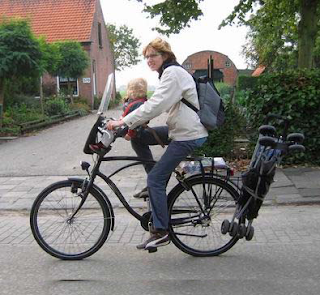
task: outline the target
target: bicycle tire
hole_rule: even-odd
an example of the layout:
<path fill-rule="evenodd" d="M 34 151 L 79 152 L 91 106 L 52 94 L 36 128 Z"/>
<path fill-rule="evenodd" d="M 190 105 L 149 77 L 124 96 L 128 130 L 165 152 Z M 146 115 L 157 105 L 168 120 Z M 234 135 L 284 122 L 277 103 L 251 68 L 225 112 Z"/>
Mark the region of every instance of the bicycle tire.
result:
<path fill-rule="evenodd" d="M 227 219 L 231 220 L 236 208 L 235 204 L 239 196 L 238 192 L 229 184 L 220 179 L 206 176 L 204 179 L 201 175 L 191 177 L 186 180 L 190 189 L 186 189 L 183 185 L 179 184 L 170 192 L 168 204 L 169 216 L 170 219 L 169 228 L 172 241 L 178 249 L 190 255 L 200 257 L 217 256 L 227 251 L 236 244 L 239 239 L 237 236 L 231 237 L 228 235 L 223 235 L 221 231 L 221 225 L 223 220 Z M 210 214 L 210 218 L 203 219 L 200 207 L 193 194 L 192 190 L 196 193 L 202 207 L 204 208 L 204 198 L 201 199 L 200 194 L 203 190 L 203 184 L 208 194 L 210 191 L 213 198 L 211 207 L 213 207 Z"/>
<path fill-rule="evenodd" d="M 105 200 L 95 189 L 91 189 L 83 206 L 71 221 L 68 218 L 75 210 L 82 198 L 77 194 L 81 191 L 81 183 L 68 180 L 54 183 L 43 190 L 38 196 L 32 206 L 30 216 L 30 224 L 33 235 L 40 247 L 49 254 L 57 258 L 65 260 L 80 260 L 90 256 L 99 250 L 107 239 L 112 223 L 110 210 Z"/>

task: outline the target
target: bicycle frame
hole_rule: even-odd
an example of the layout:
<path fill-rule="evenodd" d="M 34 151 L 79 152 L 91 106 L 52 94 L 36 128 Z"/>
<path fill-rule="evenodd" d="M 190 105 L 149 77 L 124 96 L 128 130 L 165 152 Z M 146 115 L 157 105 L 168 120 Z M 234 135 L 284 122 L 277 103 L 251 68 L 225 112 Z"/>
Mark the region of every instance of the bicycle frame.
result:
<path fill-rule="evenodd" d="M 142 165 L 145 163 L 157 163 L 152 160 L 147 160 L 142 158 L 130 156 L 112 156 L 108 157 L 98 156 L 98 158 L 90 174 L 87 169 L 88 176 L 89 174 L 89 179 L 83 179 L 83 185 L 81 195 L 82 200 L 77 208 L 70 218 L 71 220 L 82 207 L 90 191 L 93 186 L 96 177 L 100 177 L 110 188 L 115 194 L 120 201 L 129 213 L 139 221 L 143 221 L 144 217 L 136 212 L 129 204 L 122 193 L 116 185 L 110 178 L 115 175 L 121 171 L 133 166 Z M 113 172 L 108 176 L 101 172 L 99 168 L 102 162 L 109 162 L 111 161 L 134 161 L 134 162 L 123 166 Z M 68 179 L 73 180 L 73 177 Z"/>

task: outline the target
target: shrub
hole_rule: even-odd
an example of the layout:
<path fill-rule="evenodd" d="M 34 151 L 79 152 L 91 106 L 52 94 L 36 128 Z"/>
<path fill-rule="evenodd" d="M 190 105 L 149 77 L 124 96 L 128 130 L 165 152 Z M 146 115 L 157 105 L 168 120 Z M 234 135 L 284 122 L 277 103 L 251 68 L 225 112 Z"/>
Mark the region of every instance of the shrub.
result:
<path fill-rule="evenodd" d="M 29 108 L 36 109 L 40 109 L 40 103 L 39 98 L 37 98 L 34 96 L 30 96 L 22 94 L 11 94 L 6 101 L 6 106 L 7 108 L 14 107 L 18 107 L 22 105 L 24 105 L 28 107 Z"/>
<path fill-rule="evenodd" d="M 27 122 L 37 120 L 42 118 L 42 116 L 39 112 L 38 109 L 34 109 L 29 107 L 25 104 L 24 103 L 19 106 L 8 107 L 4 114 L 4 121 L 3 123 L 4 127 L 11 127 L 18 124 Z"/>
<path fill-rule="evenodd" d="M 116 92 L 116 94 L 115 99 L 111 100 L 109 104 L 109 109 L 113 108 L 118 106 L 122 101 L 123 100 L 121 95 L 120 92 Z"/>
<path fill-rule="evenodd" d="M 306 139 L 304 144 L 307 150 L 304 154 L 298 154 L 285 158 L 286 163 L 307 163 L 320 164 L 319 150 L 320 142 L 320 111 L 320 70 L 296 70 L 280 73 L 270 74 L 266 74 L 259 77 L 255 86 L 252 91 L 248 92 L 248 97 L 245 103 L 247 118 L 250 123 L 255 129 L 260 125 L 264 123 L 265 116 L 270 113 L 274 113 L 283 116 L 290 117 L 290 125 L 289 132 L 301 132 L 305 134 Z"/>
<path fill-rule="evenodd" d="M 90 108 L 88 104 L 85 102 L 82 101 L 78 102 L 73 103 L 75 104 L 70 105 L 70 109 L 72 110 L 76 110 L 80 111 L 81 115 L 84 115 L 90 112 Z"/>
<path fill-rule="evenodd" d="M 94 96 L 94 110 L 97 110 L 99 108 L 102 98 L 103 97 Z"/>
<path fill-rule="evenodd" d="M 201 155 L 205 154 L 206 156 L 217 157 L 224 157 L 228 159 L 233 158 L 234 154 L 234 140 L 242 134 L 245 124 L 245 120 L 240 110 L 237 106 L 233 104 L 228 100 L 225 104 L 225 122 L 223 126 L 215 130 L 209 132 L 209 136 L 207 141 L 201 148 L 197 149 L 196 154 Z"/>
<path fill-rule="evenodd" d="M 69 106 L 65 100 L 65 99 L 61 97 L 57 97 L 57 98 L 50 99 L 45 102 L 45 114 L 49 116 L 60 115 L 62 115 L 66 113 L 70 110 Z"/>
<path fill-rule="evenodd" d="M 258 78 L 257 77 L 247 76 L 240 76 L 238 77 L 237 86 L 238 90 L 246 90 L 254 88 L 257 83 Z"/>

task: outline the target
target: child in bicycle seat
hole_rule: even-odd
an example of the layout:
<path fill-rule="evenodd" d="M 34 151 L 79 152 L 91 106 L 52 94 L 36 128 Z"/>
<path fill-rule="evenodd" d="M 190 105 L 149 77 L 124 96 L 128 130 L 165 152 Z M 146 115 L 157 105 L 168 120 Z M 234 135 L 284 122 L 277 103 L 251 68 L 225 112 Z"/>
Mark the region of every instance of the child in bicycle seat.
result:
<path fill-rule="evenodd" d="M 131 80 L 130 80 L 127 86 L 127 94 L 124 100 L 123 108 L 123 112 L 120 118 L 121 119 L 142 105 L 147 99 L 147 81 L 142 78 L 136 78 Z M 142 128 L 146 127 L 147 123 L 128 131 L 123 137 L 128 141 L 137 136 Z M 90 147 L 93 151 L 98 152 L 102 151 L 105 147 L 102 142 L 95 144 L 91 144 Z"/>
<path fill-rule="evenodd" d="M 127 95 L 124 101 L 123 109 L 123 113 L 120 119 L 124 118 L 127 115 L 133 111 L 141 106 L 147 99 L 147 82 L 145 79 L 141 78 L 135 78 L 137 79 L 133 79 L 128 83 L 127 88 Z M 127 134 L 123 137 L 127 140 L 131 140 L 131 139 L 136 137 L 141 129 L 141 128 L 145 127 L 146 124 L 143 125 L 131 130 L 128 130 Z"/>

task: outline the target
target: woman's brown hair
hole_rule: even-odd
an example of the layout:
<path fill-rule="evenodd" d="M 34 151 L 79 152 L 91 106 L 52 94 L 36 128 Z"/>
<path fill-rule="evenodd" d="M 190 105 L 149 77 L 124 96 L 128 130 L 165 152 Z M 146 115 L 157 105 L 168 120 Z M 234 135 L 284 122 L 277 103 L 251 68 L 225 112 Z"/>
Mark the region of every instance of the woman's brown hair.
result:
<path fill-rule="evenodd" d="M 162 54 L 167 56 L 167 60 L 174 62 L 176 61 L 176 57 L 174 53 L 172 52 L 170 44 L 166 41 L 158 37 L 150 42 L 143 50 L 143 55 L 146 56 L 146 53 L 148 49 L 152 48 L 156 51 Z"/>

